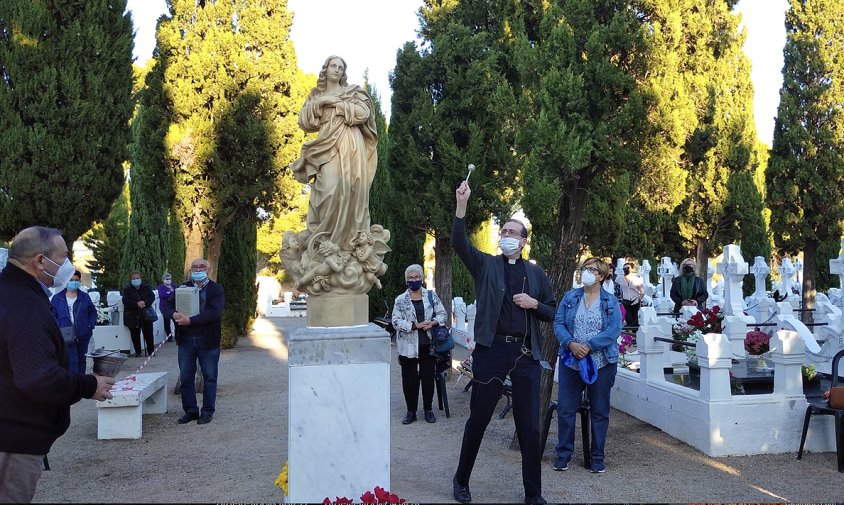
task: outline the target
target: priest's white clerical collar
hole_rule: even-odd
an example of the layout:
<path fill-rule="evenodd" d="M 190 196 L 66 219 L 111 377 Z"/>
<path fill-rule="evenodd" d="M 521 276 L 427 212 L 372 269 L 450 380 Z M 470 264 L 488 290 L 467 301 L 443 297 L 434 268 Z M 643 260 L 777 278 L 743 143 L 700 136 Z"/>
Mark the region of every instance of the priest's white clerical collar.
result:
<path fill-rule="evenodd" d="M 516 259 L 512 259 L 508 258 L 507 260 L 509 264 L 514 265 L 512 264 L 516 264 L 517 260 Z"/>

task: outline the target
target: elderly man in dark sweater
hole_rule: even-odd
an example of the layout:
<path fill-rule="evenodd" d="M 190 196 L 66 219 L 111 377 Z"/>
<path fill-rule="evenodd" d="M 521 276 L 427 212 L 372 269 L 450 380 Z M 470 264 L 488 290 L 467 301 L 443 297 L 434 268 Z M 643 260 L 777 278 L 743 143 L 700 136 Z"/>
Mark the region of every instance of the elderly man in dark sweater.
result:
<path fill-rule="evenodd" d="M 463 503 L 471 501 L 468 483 L 485 431 L 501 394 L 505 377 L 511 376 L 514 419 L 522 456 L 522 475 L 526 504 L 546 504 L 541 494 L 541 482 L 539 426 L 539 385 L 542 368 L 539 363 L 544 338 L 539 329 L 539 321 L 553 321 L 555 316 L 555 302 L 549 280 L 541 268 L 521 258 L 521 252 L 527 242 L 527 230 L 521 221 L 509 220 L 501 228 L 499 245 L 503 255 L 492 256 L 472 247 L 467 239 L 464 218 L 470 190 L 465 180 L 456 191 L 457 206 L 452 231 L 453 248 L 474 277 L 478 310 L 474 328 L 475 348 L 473 352 L 473 385 L 469 417 L 465 426 L 459 462 L 453 481 L 454 499 Z"/>
<path fill-rule="evenodd" d="M 81 374 L 69 370 L 69 358 L 66 346 L 51 310 L 49 287 L 62 288 L 75 271 L 67 258 L 67 246 L 57 229 L 30 226 L 14 238 L 9 251 L 9 262 L 0 275 L 0 502 L 30 502 L 33 498 L 45 456 L 57 438 L 64 434 L 70 424 L 70 406 L 84 397 L 102 401 L 113 397 L 109 391 L 115 378 Z"/>

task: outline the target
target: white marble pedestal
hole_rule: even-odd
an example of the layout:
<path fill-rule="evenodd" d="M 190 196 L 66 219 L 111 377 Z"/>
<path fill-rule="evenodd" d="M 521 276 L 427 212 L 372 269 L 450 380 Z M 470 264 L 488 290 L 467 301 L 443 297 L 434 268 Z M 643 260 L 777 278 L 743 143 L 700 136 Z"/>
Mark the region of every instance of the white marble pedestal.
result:
<path fill-rule="evenodd" d="M 294 331 L 289 337 L 289 427 L 288 431 L 289 491 L 286 501 L 320 503 L 326 498 L 345 497 L 358 501 L 361 495 L 377 486 L 390 490 L 390 431 L 389 416 L 390 394 L 390 335 L 373 323 L 359 326 L 330 328 L 308 327 Z"/>

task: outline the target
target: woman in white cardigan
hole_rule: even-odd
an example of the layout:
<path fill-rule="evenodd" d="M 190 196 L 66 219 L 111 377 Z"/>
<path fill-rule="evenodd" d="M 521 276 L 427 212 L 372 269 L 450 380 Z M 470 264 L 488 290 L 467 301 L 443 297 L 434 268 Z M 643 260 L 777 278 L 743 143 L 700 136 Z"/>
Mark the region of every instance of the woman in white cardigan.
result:
<path fill-rule="evenodd" d="M 424 417 L 428 423 L 437 422 L 432 410 L 436 361 L 430 354 L 431 328 L 436 325 L 446 325 L 446 310 L 435 292 L 422 288 L 423 269 L 419 264 L 413 264 L 406 268 L 405 275 L 408 289 L 395 299 L 392 314 L 392 323 L 397 333 L 396 342 L 402 374 L 402 385 L 407 408 L 407 412 L 402 423 L 409 424 L 417 421 L 417 410 L 420 384 L 422 389 Z"/>

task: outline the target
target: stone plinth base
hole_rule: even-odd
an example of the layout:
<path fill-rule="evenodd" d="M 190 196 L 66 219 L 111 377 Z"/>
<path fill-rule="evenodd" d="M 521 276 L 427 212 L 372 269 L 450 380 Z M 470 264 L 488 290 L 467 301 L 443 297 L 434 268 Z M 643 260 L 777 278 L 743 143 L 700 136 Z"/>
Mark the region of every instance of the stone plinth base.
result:
<path fill-rule="evenodd" d="M 389 414 L 390 392 L 390 338 L 387 332 L 370 323 L 365 326 L 350 328 L 304 328 L 294 331 L 289 339 L 289 426 L 288 430 L 289 494 L 285 501 L 320 503 L 326 498 L 347 497 L 357 501 L 362 494 L 376 486 L 390 489 L 390 431 Z"/>
<path fill-rule="evenodd" d="M 307 304 L 308 327 L 334 327 L 364 325 L 369 322 L 368 303 L 368 297 L 365 293 L 361 295 L 331 296 L 309 296 Z"/>

